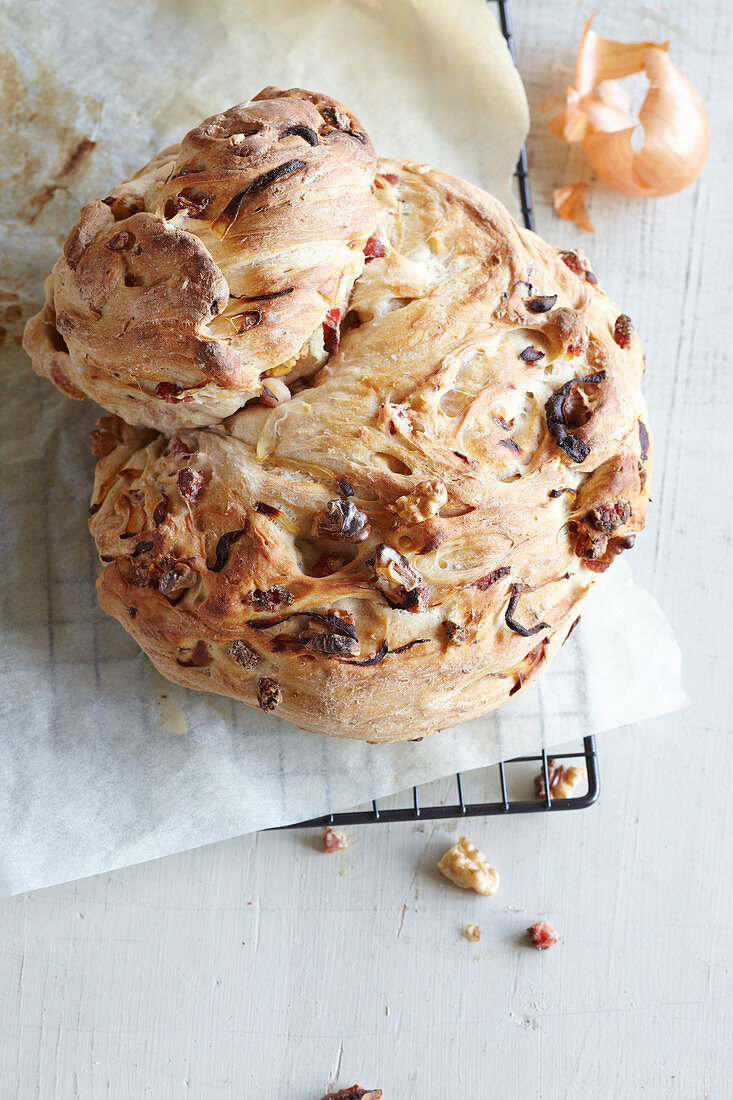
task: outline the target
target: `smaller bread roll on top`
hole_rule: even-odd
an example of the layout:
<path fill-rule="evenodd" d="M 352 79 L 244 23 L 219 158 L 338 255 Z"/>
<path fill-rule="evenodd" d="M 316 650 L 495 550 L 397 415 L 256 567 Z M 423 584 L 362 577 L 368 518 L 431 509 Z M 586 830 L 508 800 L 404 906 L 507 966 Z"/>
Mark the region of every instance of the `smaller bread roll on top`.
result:
<path fill-rule="evenodd" d="M 302 90 L 268 87 L 252 100 L 207 119 L 105 198 L 85 205 L 46 286 L 46 305 L 28 324 L 23 342 L 36 370 L 72 398 L 88 396 L 132 424 L 168 431 L 214 424 L 259 396 L 270 406 L 288 398 L 288 383 L 311 374 L 326 360 L 353 284 L 364 266 L 364 248 L 375 227 L 377 207 L 373 192 L 376 157 L 369 137 L 353 114 L 330 97 Z"/>

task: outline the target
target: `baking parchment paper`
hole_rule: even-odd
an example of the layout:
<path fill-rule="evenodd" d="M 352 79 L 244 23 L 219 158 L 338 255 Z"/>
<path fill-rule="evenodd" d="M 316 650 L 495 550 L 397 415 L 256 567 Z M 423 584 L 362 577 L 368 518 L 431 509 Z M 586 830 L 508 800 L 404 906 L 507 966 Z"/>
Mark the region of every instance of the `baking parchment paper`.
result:
<path fill-rule="evenodd" d="M 0 736 L 0 893 L 11 894 L 142 861 L 228 837 L 341 809 L 445 775 L 675 709 L 683 703 L 678 646 L 652 597 L 635 588 L 620 562 L 595 586 L 578 629 L 541 682 L 493 714 L 417 743 L 371 746 L 320 737 L 226 699 L 185 690 L 163 681 L 118 624 L 97 610 L 93 583 L 99 564 L 85 524 L 94 467 L 86 436 L 100 410 L 66 400 L 33 374 L 18 344 L 24 319 L 40 305 L 42 283 L 82 203 L 103 194 L 203 117 L 250 97 L 267 84 L 317 88 L 344 100 L 361 118 L 380 152 L 426 161 L 482 185 L 514 207 L 508 184 L 528 123 L 525 96 L 497 26 L 482 0 L 151 0 L 90 0 L 72 5 L 43 0 L 0 8 L 0 177 L 2 181 L 0 295 L 3 496 L 0 553 L 4 567 Z"/>

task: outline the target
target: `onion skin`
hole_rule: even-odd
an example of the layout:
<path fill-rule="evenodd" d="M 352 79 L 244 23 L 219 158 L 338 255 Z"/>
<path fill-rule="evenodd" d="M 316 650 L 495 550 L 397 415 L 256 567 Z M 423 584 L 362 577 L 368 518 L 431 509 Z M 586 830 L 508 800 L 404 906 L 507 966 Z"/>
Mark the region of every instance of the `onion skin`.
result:
<path fill-rule="evenodd" d="M 581 96 L 574 87 L 568 85 L 565 109 L 548 123 L 548 127 L 553 134 L 571 144 L 583 141 L 590 134 L 597 131 L 610 132 L 625 129 L 633 124 L 629 111 L 629 97 L 623 88 L 614 81 L 606 81 L 601 87 L 598 94 L 588 94 Z"/>
<path fill-rule="evenodd" d="M 576 64 L 575 86 L 581 96 L 592 93 L 597 86 L 606 80 L 616 80 L 641 71 L 643 67 L 643 54 L 647 49 L 652 48 L 667 51 L 670 41 L 660 43 L 646 42 L 626 43 L 614 41 L 598 35 L 591 27 L 595 16 L 590 17 L 586 23 L 578 52 Z"/>
<path fill-rule="evenodd" d="M 555 213 L 562 218 L 573 222 L 581 228 L 588 232 L 594 232 L 594 227 L 591 222 L 585 206 L 585 199 L 589 185 L 585 183 L 574 183 L 553 191 L 553 202 Z"/>
<path fill-rule="evenodd" d="M 645 134 L 643 148 L 638 153 L 633 150 L 631 140 L 635 126 L 609 133 L 591 132 L 584 138 L 584 149 L 593 170 L 613 189 L 633 197 L 657 197 L 678 192 L 688 186 L 701 175 L 708 157 L 710 144 L 710 128 L 705 106 L 696 88 L 673 64 L 663 50 L 652 47 L 643 51 L 642 63 L 651 85 L 640 111 L 639 121 L 644 127 Z"/>
<path fill-rule="evenodd" d="M 585 25 L 576 63 L 575 85 L 567 88 L 565 109 L 548 123 L 552 133 L 570 143 L 582 142 L 591 167 L 608 186 L 621 193 L 635 197 L 657 197 L 672 194 L 687 187 L 701 175 L 709 155 L 710 129 L 706 108 L 696 88 L 668 58 L 668 42 L 656 44 L 648 42 L 622 43 L 601 37 L 592 28 L 593 16 Z M 644 143 L 639 153 L 631 146 L 637 124 L 630 116 L 628 95 L 616 80 L 643 70 L 651 84 L 639 114 L 639 123 L 644 127 Z M 576 217 L 561 212 L 555 199 L 557 213 L 576 221 Z"/>

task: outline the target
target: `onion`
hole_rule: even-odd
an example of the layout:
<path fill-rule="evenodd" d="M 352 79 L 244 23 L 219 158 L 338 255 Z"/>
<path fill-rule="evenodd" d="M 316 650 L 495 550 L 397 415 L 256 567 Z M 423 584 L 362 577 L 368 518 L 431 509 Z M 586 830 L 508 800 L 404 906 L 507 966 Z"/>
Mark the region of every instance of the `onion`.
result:
<path fill-rule="evenodd" d="M 650 81 L 650 87 L 640 111 L 639 120 L 644 128 L 644 142 L 640 152 L 634 152 L 631 142 L 634 126 L 611 133 L 592 132 L 585 138 L 584 149 L 592 167 L 610 187 L 625 194 L 640 197 L 653 197 L 671 194 L 684 189 L 701 175 L 708 157 L 710 144 L 710 127 L 705 107 L 699 94 L 693 85 L 672 63 L 664 52 L 655 48 L 644 50 L 643 67 Z"/>
<path fill-rule="evenodd" d="M 651 197 L 674 193 L 689 185 L 701 174 L 709 154 L 710 130 L 706 109 L 696 88 L 671 62 L 666 53 L 669 43 L 622 43 L 603 38 L 593 31 L 591 18 L 587 23 L 579 47 L 574 86 L 568 86 L 565 109 L 548 124 L 551 132 L 569 142 L 583 142 L 584 150 L 593 169 L 613 189 L 632 196 Z M 650 87 L 640 111 L 639 120 L 644 129 L 644 143 L 639 153 L 632 148 L 631 139 L 637 125 L 630 116 L 628 96 L 617 80 L 642 70 L 649 77 Z M 583 196 L 576 191 L 555 200 L 555 205 L 571 203 L 570 210 L 581 210 Z M 590 224 L 583 208 L 580 215 L 586 222 L 585 228 Z"/>
<path fill-rule="evenodd" d="M 594 232 L 594 228 L 589 218 L 585 205 L 585 199 L 589 184 L 579 182 L 557 189 L 553 193 L 553 203 L 555 211 L 560 217 L 573 222 L 583 229 L 589 232 Z"/>

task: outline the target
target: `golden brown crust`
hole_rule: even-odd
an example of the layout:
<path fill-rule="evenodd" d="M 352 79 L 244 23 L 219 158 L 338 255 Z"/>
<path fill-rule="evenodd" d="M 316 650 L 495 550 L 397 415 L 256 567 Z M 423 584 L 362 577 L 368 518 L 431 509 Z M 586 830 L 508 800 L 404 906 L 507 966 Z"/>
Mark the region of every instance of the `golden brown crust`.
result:
<path fill-rule="evenodd" d="M 91 527 L 105 566 L 98 582 L 100 605 L 122 622 L 164 674 L 182 684 L 232 696 L 318 732 L 377 741 L 412 738 L 481 714 L 505 701 L 535 678 L 565 639 L 594 578 L 644 525 L 651 462 L 640 380 L 644 365 L 637 337 L 623 349 L 612 336 L 618 312 L 576 255 L 563 253 L 517 227 L 499 203 L 479 190 L 426 166 L 385 161 L 378 176 L 379 222 L 368 265 L 354 287 L 341 330 L 341 345 L 312 383 L 276 410 L 251 406 L 216 428 L 182 432 L 172 440 L 120 427 L 121 438 L 97 466 Z M 117 429 L 107 424 L 99 438 L 103 451 Z"/>
<path fill-rule="evenodd" d="M 376 154 L 359 121 L 334 99 L 299 89 L 267 88 L 251 101 L 208 119 L 105 198 L 85 205 L 55 267 L 43 311 L 28 324 L 24 343 L 36 370 L 72 396 L 88 395 L 129 422 L 167 430 L 216 423 L 262 393 L 268 375 L 296 377 L 313 373 L 325 358 L 323 325 L 332 310 L 340 310 L 364 264 L 363 248 L 374 227 L 376 207 L 372 191 Z M 288 396 L 282 381 L 274 385 L 277 401 Z M 61 362 L 53 343 L 67 345 Z"/>
<path fill-rule="evenodd" d="M 71 379 L 70 360 L 68 347 L 56 327 L 53 306 L 53 278 L 50 274 L 45 282 L 46 301 L 41 311 L 29 319 L 25 327 L 23 338 L 23 346 L 33 360 L 34 364 L 42 364 L 42 373 L 65 395 L 76 400 L 83 400 L 86 395 L 74 385 Z"/>

